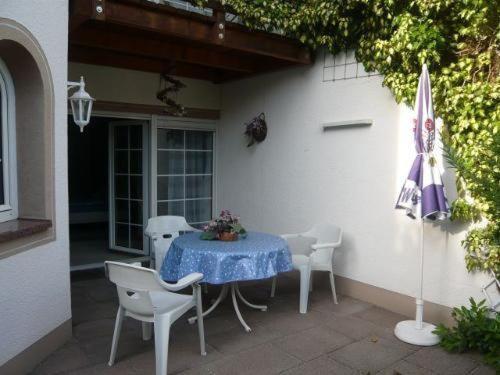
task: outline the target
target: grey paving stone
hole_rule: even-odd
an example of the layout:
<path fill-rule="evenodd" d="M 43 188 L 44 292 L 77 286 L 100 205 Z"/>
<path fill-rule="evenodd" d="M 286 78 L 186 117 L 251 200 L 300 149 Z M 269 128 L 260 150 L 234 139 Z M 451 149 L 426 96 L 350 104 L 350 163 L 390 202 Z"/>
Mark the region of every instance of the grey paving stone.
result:
<path fill-rule="evenodd" d="M 407 320 L 409 318 L 402 315 L 383 309 L 379 307 L 373 306 L 373 307 L 357 313 L 354 316 L 381 326 L 393 329 L 397 323 L 403 320 Z"/>
<path fill-rule="evenodd" d="M 203 358 L 199 353 L 197 326 L 186 323 L 187 314 L 172 325 L 169 352 L 169 374 L 250 374 L 254 375 L 283 373 L 287 375 L 310 374 L 373 374 L 378 370 L 383 374 L 434 374 L 466 374 L 483 375 L 495 374 L 492 369 L 482 364 L 480 355 L 475 354 L 451 355 L 438 348 L 420 349 L 397 340 L 393 333 L 394 325 L 404 317 L 355 299 L 339 295 L 339 305 L 333 304 L 327 278 L 318 275 L 310 299 L 308 314 L 298 314 L 299 292 L 298 274 L 280 276 L 276 298 L 269 298 L 270 280 L 245 284 L 242 288 L 244 295 L 252 302 L 268 304 L 268 312 L 256 311 L 240 304 L 242 314 L 253 329 L 252 333 L 246 333 L 237 319 L 230 298 L 204 320 L 208 355 Z M 36 368 L 34 374 L 108 374 L 133 375 L 154 373 L 154 340 L 143 342 L 141 335 L 141 323 L 131 319 L 125 319 L 118 349 L 117 361 L 113 367 L 107 366 L 117 307 L 115 288 L 103 278 L 75 281 L 72 286 L 73 331 L 75 338 L 48 358 Z M 217 296 L 220 288 L 210 287 L 210 293 L 203 296 L 206 308 L 210 305 L 210 298 Z"/>
<path fill-rule="evenodd" d="M 464 374 L 468 374 L 477 367 L 479 366 L 479 363 L 467 356 L 463 355 L 449 353 L 438 347 L 427 347 L 419 350 L 406 358 L 407 362 L 412 363 L 429 370 L 442 374 L 457 375 Z"/>
<path fill-rule="evenodd" d="M 53 354 L 46 360 L 39 365 L 33 372 L 33 374 L 40 375 L 47 375 L 58 374 L 67 371 L 69 371 L 88 366 L 91 364 L 82 349 L 72 341 L 72 342 L 64 346 Z"/>
<path fill-rule="evenodd" d="M 349 297 L 341 296 L 339 298 L 339 303 L 334 305 L 332 298 L 324 293 L 322 293 L 318 298 L 317 293 L 312 292 L 310 296 L 309 305 L 309 309 L 318 311 L 329 314 L 331 313 L 335 314 L 339 316 L 345 316 L 354 314 L 362 312 L 373 307 L 371 304 L 355 299 Z"/>
<path fill-rule="evenodd" d="M 274 341 L 273 344 L 290 354 L 302 360 L 307 361 L 325 354 L 353 342 L 353 340 L 342 334 L 337 332 L 326 326 L 319 326 L 287 336 L 285 338 Z"/>
<path fill-rule="evenodd" d="M 320 357 L 302 364 L 297 367 L 293 368 L 282 373 L 282 375 L 349 375 L 360 374 L 359 371 L 353 369 L 347 366 L 326 357 Z"/>
<path fill-rule="evenodd" d="M 192 368 L 196 368 L 220 359 L 224 357 L 212 347 L 208 345 L 206 347 L 207 355 L 202 357 L 199 350 L 199 346 L 195 346 L 190 344 L 191 345 L 170 345 L 168 356 L 168 374 L 177 374 Z M 125 363 L 139 374 L 155 374 L 155 350 L 150 350 L 146 352 L 132 356 L 126 359 Z"/>
<path fill-rule="evenodd" d="M 365 339 L 351 344 L 337 350 L 330 354 L 330 358 L 336 360 L 353 368 L 363 371 L 377 372 L 393 364 L 409 355 L 413 351 L 397 345 L 393 341 L 383 338 L 379 338 L 375 341 Z"/>
<path fill-rule="evenodd" d="M 237 328 L 233 330 L 225 331 L 212 335 L 209 342 L 216 350 L 224 354 L 230 353 L 232 354 L 257 346 L 275 339 L 282 335 L 277 331 L 268 326 L 264 326 L 259 324 L 255 324 L 251 326 L 252 332 L 247 333 L 240 324 Z"/>
<path fill-rule="evenodd" d="M 284 371 L 299 365 L 300 361 L 284 352 L 278 348 L 270 344 L 265 344 L 252 349 L 241 352 L 233 356 L 227 357 L 196 369 L 187 370 L 181 374 L 186 375 L 203 374 L 218 375 L 265 375 L 278 374 Z"/>
<path fill-rule="evenodd" d="M 493 369 L 493 368 L 483 364 L 479 366 L 471 372 L 471 375 L 494 375 L 498 373 Z"/>
<path fill-rule="evenodd" d="M 377 373 L 379 375 L 432 375 L 437 374 L 428 369 L 423 368 L 414 364 L 408 362 L 404 360 L 402 360 Z"/>

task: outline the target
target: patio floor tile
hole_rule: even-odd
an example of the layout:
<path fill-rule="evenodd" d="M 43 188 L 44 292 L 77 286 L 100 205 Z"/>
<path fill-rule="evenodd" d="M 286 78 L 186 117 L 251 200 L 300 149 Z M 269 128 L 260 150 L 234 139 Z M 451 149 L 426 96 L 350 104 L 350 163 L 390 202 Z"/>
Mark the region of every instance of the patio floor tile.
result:
<path fill-rule="evenodd" d="M 270 344 L 266 344 L 237 354 L 209 364 L 200 368 L 186 371 L 181 374 L 186 375 L 202 374 L 211 375 L 257 375 L 265 375 L 278 374 L 284 371 L 300 364 L 299 360 L 282 351 L 278 348 Z"/>
<path fill-rule="evenodd" d="M 174 323 L 171 329 L 168 366 L 169 374 L 244 375 L 279 374 L 289 375 L 326 374 L 369 374 L 403 375 L 426 374 L 457 374 L 490 375 L 495 371 L 481 363 L 481 357 L 476 354 L 455 355 L 446 353 L 439 347 L 421 349 L 397 340 L 393 334 L 394 324 L 404 317 L 367 303 L 339 295 L 339 305 L 333 304 L 327 279 L 316 278 L 308 314 L 298 314 L 299 286 L 297 277 L 280 276 L 276 298 L 269 298 L 270 282 L 250 283 L 241 288 L 249 302 L 268 304 L 269 310 L 265 313 L 241 305 L 241 313 L 253 330 L 250 334 L 243 330 L 236 316 L 230 298 L 204 320 L 208 356 L 200 356 L 197 326 L 186 323 L 189 313 Z M 117 307 L 116 292 L 103 277 L 73 282 L 72 306 L 74 338 L 37 367 L 32 374 L 41 375 L 104 374 L 137 375 L 154 374 L 154 340 L 146 342 L 142 340 L 141 323 L 131 319 L 124 320 L 115 366 L 107 366 Z M 221 287 L 209 287 L 209 294 L 202 295 L 206 306 L 210 305 L 210 299 L 217 296 Z"/>
<path fill-rule="evenodd" d="M 442 374 L 456 375 L 465 374 L 469 374 L 474 369 L 479 366 L 479 363 L 467 356 L 463 355 L 449 353 L 437 347 L 427 347 L 419 350 L 406 358 L 407 362 L 412 363 L 429 370 Z"/>
<path fill-rule="evenodd" d="M 239 326 L 232 330 L 228 330 L 209 336 L 207 340 L 215 349 L 224 354 L 233 354 L 262 344 L 268 342 L 281 336 L 279 332 L 275 330 L 271 327 L 258 324 L 252 325 L 252 332 L 248 333 L 244 331 L 243 327 Z"/>
<path fill-rule="evenodd" d="M 397 323 L 403 320 L 407 320 L 409 318 L 402 315 L 386 310 L 382 308 L 373 306 L 373 307 L 357 313 L 354 316 L 365 320 L 373 323 L 377 325 L 393 329 Z"/>
<path fill-rule="evenodd" d="M 36 368 L 33 372 L 34 375 L 42 375 L 55 374 L 63 371 L 69 371 L 91 365 L 83 350 L 72 340 L 72 342 L 65 345 Z"/>
<path fill-rule="evenodd" d="M 369 339 L 365 339 L 346 346 L 332 353 L 329 357 L 353 368 L 364 371 L 377 372 L 397 362 L 412 353 L 410 350 L 396 345 L 391 341 L 380 337 L 375 343 Z"/>
<path fill-rule="evenodd" d="M 326 326 L 320 326 L 289 335 L 272 343 L 290 354 L 302 360 L 306 361 L 323 355 L 348 344 L 352 342 L 353 340 L 342 334 L 337 332 Z"/>
<path fill-rule="evenodd" d="M 200 356 L 199 346 L 190 344 L 176 345 L 174 344 L 170 345 L 168 356 L 168 374 L 177 374 L 190 369 L 199 367 L 220 359 L 224 357 L 209 345 L 206 346 L 207 354 L 206 356 Z M 124 362 L 126 363 L 139 374 L 155 374 L 155 354 L 154 350 L 149 350 L 149 351 L 136 355 L 128 357 Z"/>
<path fill-rule="evenodd" d="M 309 309 L 329 314 L 333 313 L 339 316 L 345 316 L 360 313 L 373 307 L 371 304 L 345 296 L 338 296 L 339 304 L 334 304 L 330 293 L 322 293 L 318 291 L 312 291 L 309 303 Z"/>
<path fill-rule="evenodd" d="M 402 360 L 377 373 L 377 375 L 393 375 L 397 374 L 406 375 L 432 375 L 437 374 L 429 370 L 408 362 L 404 360 Z"/>
<path fill-rule="evenodd" d="M 359 372 L 349 367 L 338 362 L 323 356 L 302 364 L 297 367 L 293 368 L 282 373 L 282 375 L 349 375 L 359 374 Z"/>
<path fill-rule="evenodd" d="M 481 365 L 479 366 L 471 372 L 471 375 L 494 375 L 498 373 L 492 368 L 485 365 Z"/>

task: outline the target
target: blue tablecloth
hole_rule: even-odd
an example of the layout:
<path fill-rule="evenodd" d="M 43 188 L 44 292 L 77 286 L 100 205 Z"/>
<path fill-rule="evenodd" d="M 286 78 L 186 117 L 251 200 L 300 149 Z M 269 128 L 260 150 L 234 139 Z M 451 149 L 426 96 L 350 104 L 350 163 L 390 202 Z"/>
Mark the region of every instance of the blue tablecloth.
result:
<path fill-rule="evenodd" d="M 246 238 L 241 238 L 236 241 L 230 242 L 200 240 L 200 233 L 193 232 L 176 238 L 172 243 L 163 262 L 160 274 L 165 281 L 176 281 L 189 274 L 195 272 L 203 273 L 204 277 L 202 281 L 212 284 L 222 284 L 234 281 L 252 280 L 270 278 L 281 272 L 292 270 L 291 255 L 286 242 L 280 237 L 264 233 L 254 232 L 249 232 Z"/>

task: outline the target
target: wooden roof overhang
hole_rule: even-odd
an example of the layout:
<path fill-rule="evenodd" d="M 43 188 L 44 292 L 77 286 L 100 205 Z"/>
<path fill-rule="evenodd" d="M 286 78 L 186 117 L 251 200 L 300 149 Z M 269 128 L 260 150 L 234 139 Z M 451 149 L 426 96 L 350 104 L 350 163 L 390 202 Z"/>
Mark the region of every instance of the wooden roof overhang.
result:
<path fill-rule="evenodd" d="M 218 83 L 290 67 L 310 64 L 313 60 L 310 51 L 295 41 L 275 34 L 250 30 L 239 24 L 226 21 L 222 7 L 214 7 L 212 17 L 144 0 L 70 0 L 69 32 L 69 57 L 70 61 L 176 75 L 212 81 Z"/>

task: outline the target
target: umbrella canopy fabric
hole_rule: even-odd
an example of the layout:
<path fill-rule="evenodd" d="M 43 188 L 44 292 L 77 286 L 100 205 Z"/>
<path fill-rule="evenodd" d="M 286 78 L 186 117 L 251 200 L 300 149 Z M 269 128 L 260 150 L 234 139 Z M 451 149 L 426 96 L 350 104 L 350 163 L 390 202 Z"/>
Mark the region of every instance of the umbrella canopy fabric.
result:
<path fill-rule="evenodd" d="M 436 133 L 430 80 L 427 67 L 424 63 L 420 77 L 415 104 L 415 114 L 413 131 L 415 146 L 417 154 L 397 201 L 396 208 L 406 209 L 407 215 L 413 218 L 419 217 L 434 220 L 445 220 L 449 214 L 449 208 L 439 168 L 433 155 Z"/>

